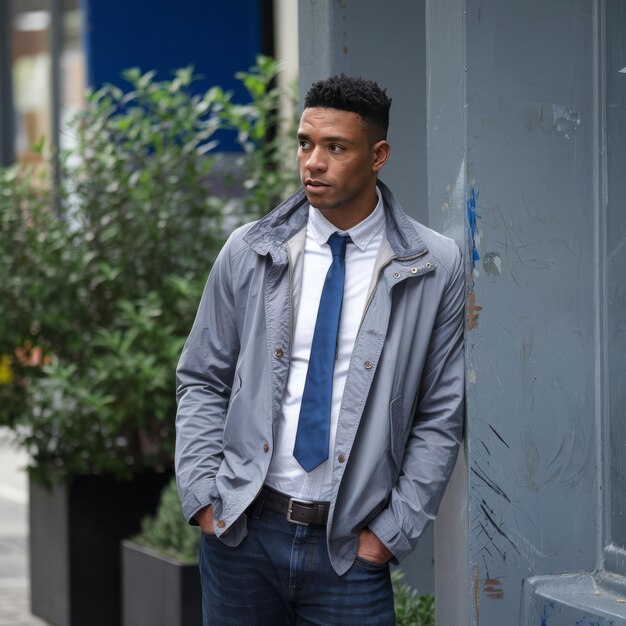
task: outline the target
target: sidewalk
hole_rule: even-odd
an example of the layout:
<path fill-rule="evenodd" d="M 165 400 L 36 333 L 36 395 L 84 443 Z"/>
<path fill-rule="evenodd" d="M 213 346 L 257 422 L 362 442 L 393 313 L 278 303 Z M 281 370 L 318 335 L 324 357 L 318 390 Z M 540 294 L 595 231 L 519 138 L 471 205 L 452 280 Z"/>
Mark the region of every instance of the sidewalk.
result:
<path fill-rule="evenodd" d="M 26 473 L 22 469 L 26 464 L 26 455 L 11 445 L 9 436 L 6 431 L 0 430 L 0 626 L 45 626 L 45 622 L 31 616 L 29 608 L 28 549 L 28 493 Z"/>

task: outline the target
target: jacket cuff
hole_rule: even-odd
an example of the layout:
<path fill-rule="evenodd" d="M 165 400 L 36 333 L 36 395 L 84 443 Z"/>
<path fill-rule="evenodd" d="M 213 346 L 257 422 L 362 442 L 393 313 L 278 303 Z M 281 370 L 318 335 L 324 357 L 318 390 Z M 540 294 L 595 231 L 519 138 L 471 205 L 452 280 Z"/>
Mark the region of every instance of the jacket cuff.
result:
<path fill-rule="evenodd" d="M 213 504 L 219 495 L 217 489 L 215 478 L 208 478 L 197 482 L 190 486 L 186 493 L 183 496 L 181 501 L 183 513 L 185 517 L 191 525 L 197 526 L 198 525 L 193 516 L 200 510 L 205 507 Z"/>
<path fill-rule="evenodd" d="M 413 551 L 413 547 L 389 510 L 385 509 L 376 517 L 367 524 L 370 531 L 374 533 L 393 555 L 392 562 L 396 564 L 405 558 Z"/>

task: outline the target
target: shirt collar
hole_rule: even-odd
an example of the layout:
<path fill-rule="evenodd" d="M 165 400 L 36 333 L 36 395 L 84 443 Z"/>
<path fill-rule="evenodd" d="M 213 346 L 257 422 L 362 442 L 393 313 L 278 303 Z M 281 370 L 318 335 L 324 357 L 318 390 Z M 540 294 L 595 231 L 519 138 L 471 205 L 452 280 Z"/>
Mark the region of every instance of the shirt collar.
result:
<path fill-rule="evenodd" d="M 385 220 L 382 196 L 377 186 L 376 191 L 378 200 L 377 204 L 373 212 L 362 221 L 346 231 L 339 230 L 317 209 L 309 204 L 309 227 L 315 239 L 319 245 L 325 244 L 333 233 L 337 232 L 343 235 L 349 235 L 352 241 L 361 251 L 365 251 L 372 240 L 384 225 Z"/>

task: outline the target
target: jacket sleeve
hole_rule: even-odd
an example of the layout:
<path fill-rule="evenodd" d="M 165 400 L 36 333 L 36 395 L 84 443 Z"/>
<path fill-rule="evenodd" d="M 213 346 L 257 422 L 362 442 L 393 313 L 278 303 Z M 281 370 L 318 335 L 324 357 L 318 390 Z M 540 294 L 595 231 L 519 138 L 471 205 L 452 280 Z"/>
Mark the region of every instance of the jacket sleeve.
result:
<path fill-rule="evenodd" d="M 428 524 L 436 517 L 440 503 L 454 467 L 462 438 L 464 411 L 464 351 L 463 347 L 465 284 L 464 269 L 460 251 L 456 246 L 456 255 L 448 283 L 441 300 L 432 332 L 418 397 L 416 411 L 406 447 L 399 477 L 385 508 L 367 525 L 399 561 L 411 553 Z"/>
<path fill-rule="evenodd" d="M 216 485 L 216 475 L 222 460 L 224 422 L 229 403 L 239 349 L 239 336 L 236 321 L 232 285 L 231 247 L 232 235 L 215 261 L 206 284 L 192 329 L 181 354 L 176 373 L 176 386 L 177 404 L 175 461 L 177 482 L 184 515 L 194 525 L 193 517 L 198 510 L 213 503 L 218 496 Z"/>

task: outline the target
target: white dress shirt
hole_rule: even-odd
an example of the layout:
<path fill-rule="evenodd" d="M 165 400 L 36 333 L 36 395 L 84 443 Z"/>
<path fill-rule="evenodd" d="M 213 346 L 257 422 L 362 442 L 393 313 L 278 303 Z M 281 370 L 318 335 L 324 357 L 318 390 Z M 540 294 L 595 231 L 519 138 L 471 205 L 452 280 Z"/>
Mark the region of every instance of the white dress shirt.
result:
<path fill-rule="evenodd" d="M 334 369 L 328 458 L 332 460 L 338 417 L 351 356 L 363 313 L 379 248 L 383 240 L 385 216 L 380 192 L 376 189 L 378 200 L 376 208 L 366 219 L 346 231 L 340 231 L 316 209 L 310 205 L 306 235 L 301 279 L 294 286 L 301 289 L 294 299 L 299 305 L 295 314 L 296 321 L 292 347 L 289 375 L 280 418 L 275 432 L 273 456 L 265 482 L 272 488 L 296 498 L 307 500 L 330 500 L 332 492 L 332 462 L 326 461 L 309 473 L 303 469 L 293 455 L 297 427 L 319 304 L 326 275 L 332 262 L 332 255 L 327 240 L 335 232 L 350 236 L 352 243 L 347 244 L 345 283 L 338 338 L 338 353 Z"/>

